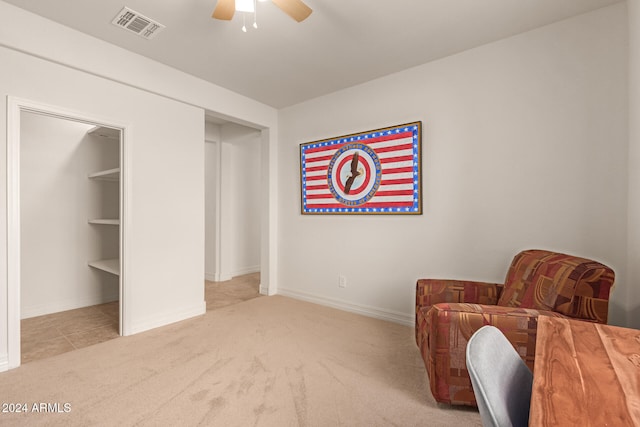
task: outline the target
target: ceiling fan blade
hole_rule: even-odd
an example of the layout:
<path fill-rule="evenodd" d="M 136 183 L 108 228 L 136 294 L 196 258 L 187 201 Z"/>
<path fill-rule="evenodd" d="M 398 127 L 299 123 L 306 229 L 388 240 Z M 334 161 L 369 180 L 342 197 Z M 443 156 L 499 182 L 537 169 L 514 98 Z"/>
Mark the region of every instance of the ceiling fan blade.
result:
<path fill-rule="evenodd" d="M 224 20 L 232 20 L 235 10 L 235 0 L 218 0 L 216 7 L 213 12 L 212 17 L 217 19 Z"/>
<path fill-rule="evenodd" d="M 304 20 L 312 13 L 312 9 L 300 0 L 272 0 L 273 3 L 277 5 L 280 9 L 286 13 L 298 22 L 300 22 Z"/>

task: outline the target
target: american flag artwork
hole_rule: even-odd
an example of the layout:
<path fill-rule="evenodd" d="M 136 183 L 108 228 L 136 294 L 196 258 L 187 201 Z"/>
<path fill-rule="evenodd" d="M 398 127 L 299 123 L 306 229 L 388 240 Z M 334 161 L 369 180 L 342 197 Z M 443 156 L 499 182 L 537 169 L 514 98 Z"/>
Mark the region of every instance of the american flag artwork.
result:
<path fill-rule="evenodd" d="M 306 143 L 300 145 L 301 173 L 301 214 L 409 214 L 418 215 L 422 214 L 421 190 L 421 132 L 422 122 L 411 123 Z"/>

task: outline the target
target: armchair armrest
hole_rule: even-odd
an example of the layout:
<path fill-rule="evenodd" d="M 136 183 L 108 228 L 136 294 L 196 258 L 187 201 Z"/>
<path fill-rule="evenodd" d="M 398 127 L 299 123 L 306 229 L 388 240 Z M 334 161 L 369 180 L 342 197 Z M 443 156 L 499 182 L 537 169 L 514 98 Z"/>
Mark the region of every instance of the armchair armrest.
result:
<path fill-rule="evenodd" d="M 416 342 L 417 341 L 419 348 L 422 344 L 422 336 L 419 330 L 423 330 L 426 319 L 425 316 L 430 306 L 440 303 L 473 303 L 478 304 L 493 305 L 497 304 L 503 285 L 499 284 L 484 282 L 441 279 L 418 279 L 416 285 L 415 329 Z"/>
<path fill-rule="evenodd" d="M 471 384 L 466 367 L 466 346 L 473 333 L 485 325 L 492 325 L 500 329 L 514 347 L 525 363 L 533 370 L 536 342 L 538 317 L 542 315 L 557 317 L 566 317 L 559 313 L 550 311 L 463 303 L 444 303 L 435 305 L 426 313 L 422 308 L 420 315 L 423 325 L 420 341 L 420 350 L 429 374 L 431 390 L 437 402 L 476 406 Z"/>
<path fill-rule="evenodd" d="M 503 287 L 502 284 L 472 281 L 433 279 L 419 279 L 416 284 L 416 311 L 420 308 L 444 302 L 451 303 L 470 303 L 490 305 L 496 305 L 499 298 Z"/>

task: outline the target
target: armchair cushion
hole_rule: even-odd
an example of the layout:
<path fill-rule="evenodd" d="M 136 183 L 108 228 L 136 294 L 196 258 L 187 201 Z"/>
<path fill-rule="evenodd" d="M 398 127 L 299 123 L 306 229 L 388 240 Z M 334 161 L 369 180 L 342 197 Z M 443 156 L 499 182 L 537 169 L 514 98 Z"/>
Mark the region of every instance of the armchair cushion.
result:
<path fill-rule="evenodd" d="M 542 250 L 526 250 L 515 256 L 507 274 L 504 289 L 497 304 L 501 306 L 529 308 L 556 311 L 565 315 L 603 323 L 607 322 L 609 293 L 614 281 L 614 273 L 610 268 L 598 262 L 574 256 Z"/>

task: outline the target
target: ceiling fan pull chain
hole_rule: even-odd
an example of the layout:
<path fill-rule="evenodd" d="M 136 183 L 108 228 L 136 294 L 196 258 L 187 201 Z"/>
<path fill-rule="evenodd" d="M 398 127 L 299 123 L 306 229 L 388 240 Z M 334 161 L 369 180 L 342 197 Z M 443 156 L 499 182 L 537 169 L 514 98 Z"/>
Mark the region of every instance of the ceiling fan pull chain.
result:
<path fill-rule="evenodd" d="M 256 30 L 258 28 L 257 21 L 257 0 L 254 0 L 254 21 L 253 26 Z"/>

